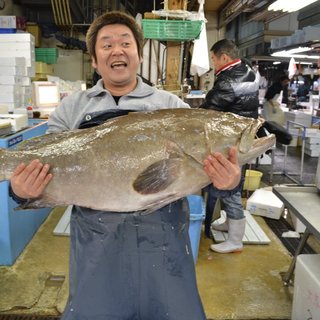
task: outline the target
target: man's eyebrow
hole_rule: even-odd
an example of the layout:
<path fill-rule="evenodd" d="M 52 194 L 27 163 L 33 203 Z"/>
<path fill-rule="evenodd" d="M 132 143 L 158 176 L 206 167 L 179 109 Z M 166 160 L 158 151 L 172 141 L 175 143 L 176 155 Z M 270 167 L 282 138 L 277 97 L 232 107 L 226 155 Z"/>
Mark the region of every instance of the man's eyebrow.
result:
<path fill-rule="evenodd" d="M 122 33 L 124 34 L 120 34 L 119 37 L 124 38 L 129 38 L 131 37 L 129 33 Z M 102 40 L 108 40 L 114 38 L 114 36 L 107 36 L 109 35 L 101 37 Z"/>

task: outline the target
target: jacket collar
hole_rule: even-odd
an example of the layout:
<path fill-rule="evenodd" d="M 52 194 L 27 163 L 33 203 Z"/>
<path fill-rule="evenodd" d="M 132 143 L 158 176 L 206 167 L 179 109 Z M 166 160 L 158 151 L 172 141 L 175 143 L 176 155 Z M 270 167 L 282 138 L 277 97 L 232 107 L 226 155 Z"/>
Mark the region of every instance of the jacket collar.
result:
<path fill-rule="evenodd" d="M 130 96 L 140 97 L 148 95 L 153 93 L 154 89 L 154 88 L 148 85 L 145 85 L 142 80 L 141 77 L 137 76 L 137 85 L 135 89 L 127 95 Z M 106 94 L 106 93 L 110 94 L 110 92 L 104 88 L 103 83 L 103 79 L 99 79 L 96 85 L 91 88 L 87 90 L 87 93 L 88 97 L 93 97 L 98 96 L 102 94 Z"/>
<path fill-rule="evenodd" d="M 215 74 L 216 76 L 222 72 L 233 67 L 233 66 L 237 65 L 241 63 L 241 59 L 239 58 L 237 59 L 232 61 L 228 63 L 216 71 Z"/>

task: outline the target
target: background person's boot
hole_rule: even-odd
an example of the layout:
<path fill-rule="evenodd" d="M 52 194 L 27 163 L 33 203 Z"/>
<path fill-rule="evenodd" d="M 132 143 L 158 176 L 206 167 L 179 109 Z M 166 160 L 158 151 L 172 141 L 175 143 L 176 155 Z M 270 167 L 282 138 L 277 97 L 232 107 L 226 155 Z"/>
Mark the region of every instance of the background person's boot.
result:
<path fill-rule="evenodd" d="M 211 228 L 214 230 L 220 231 L 223 232 L 227 232 L 229 227 L 228 226 L 228 218 L 222 223 L 216 223 L 216 221 L 215 221 L 211 224 Z"/>
<path fill-rule="evenodd" d="M 210 247 L 211 250 L 217 252 L 222 253 L 241 252 L 243 248 L 242 240 L 245 232 L 246 218 L 242 218 L 244 219 L 236 220 L 232 219 L 228 219 L 228 228 L 229 228 L 227 241 L 224 242 L 219 244 L 212 244 Z"/>

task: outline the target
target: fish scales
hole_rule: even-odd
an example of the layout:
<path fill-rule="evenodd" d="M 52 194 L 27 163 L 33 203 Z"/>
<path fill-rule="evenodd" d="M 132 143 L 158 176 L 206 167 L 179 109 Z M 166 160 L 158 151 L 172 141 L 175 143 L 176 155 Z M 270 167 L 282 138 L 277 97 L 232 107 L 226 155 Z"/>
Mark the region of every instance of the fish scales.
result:
<path fill-rule="evenodd" d="M 28 202 L 27 208 L 53 207 L 73 204 L 99 210 L 122 212 L 143 211 L 151 211 L 189 194 L 196 192 L 211 182 L 203 169 L 203 161 L 209 153 L 218 151 L 227 156 L 230 147 L 235 145 L 238 149 L 239 161 L 242 164 L 258 156 L 275 144 L 275 137 L 271 135 L 265 138 L 255 139 L 256 133 L 263 121 L 259 119 L 245 118 L 234 114 L 202 109 L 165 109 L 148 112 L 134 112 L 127 115 L 112 119 L 101 125 L 91 128 L 50 134 L 26 141 L 16 150 L 0 149 L 0 180 L 8 180 L 19 163 L 27 163 L 34 159 L 50 164 L 53 178 L 40 198 Z"/>

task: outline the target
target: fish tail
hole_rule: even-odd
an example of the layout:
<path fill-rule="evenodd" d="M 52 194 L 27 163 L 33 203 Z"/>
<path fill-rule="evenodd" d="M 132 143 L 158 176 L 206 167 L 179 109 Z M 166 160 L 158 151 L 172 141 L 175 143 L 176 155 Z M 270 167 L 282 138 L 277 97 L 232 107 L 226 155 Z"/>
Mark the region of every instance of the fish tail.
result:
<path fill-rule="evenodd" d="M 11 174 L 10 173 L 6 171 L 6 165 L 5 156 L 7 152 L 6 149 L 4 149 L 0 148 L 0 181 L 9 180 Z"/>

